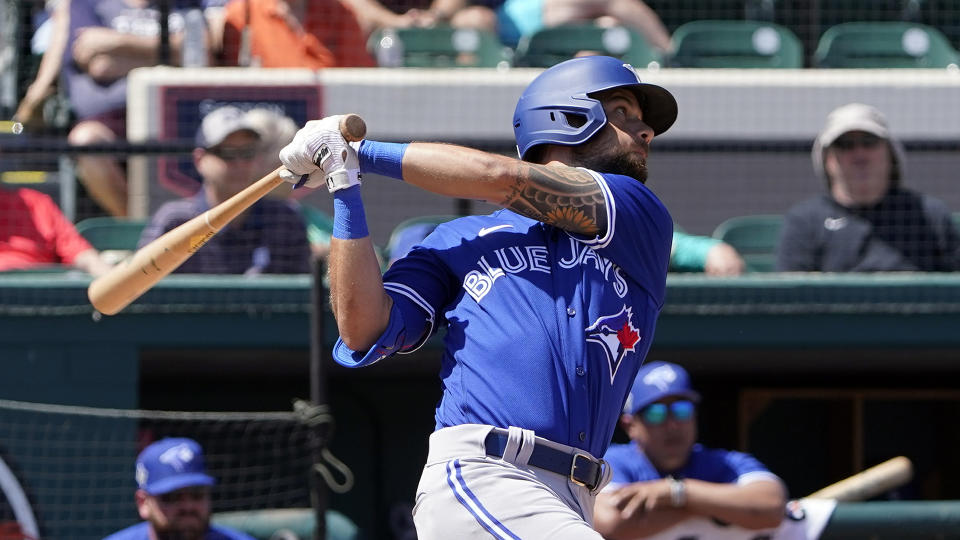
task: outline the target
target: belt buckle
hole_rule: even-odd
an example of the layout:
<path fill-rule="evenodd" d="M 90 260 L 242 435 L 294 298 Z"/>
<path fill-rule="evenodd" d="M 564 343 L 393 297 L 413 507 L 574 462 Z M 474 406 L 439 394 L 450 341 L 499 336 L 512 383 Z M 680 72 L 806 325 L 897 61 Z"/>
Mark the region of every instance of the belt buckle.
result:
<path fill-rule="evenodd" d="M 575 478 L 574 474 L 577 467 L 577 462 L 579 457 L 585 460 L 590 463 L 593 463 L 589 456 L 583 453 L 577 452 L 573 456 L 569 473 L 569 477 L 572 482 L 577 485 L 588 488 L 589 490 L 593 490 L 596 486 L 594 485 L 590 485 Z"/>

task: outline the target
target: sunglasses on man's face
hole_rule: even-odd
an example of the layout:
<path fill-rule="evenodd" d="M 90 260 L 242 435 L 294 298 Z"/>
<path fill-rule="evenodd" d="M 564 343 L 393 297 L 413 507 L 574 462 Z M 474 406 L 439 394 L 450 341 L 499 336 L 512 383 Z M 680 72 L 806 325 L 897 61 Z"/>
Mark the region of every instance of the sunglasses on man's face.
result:
<path fill-rule="evenodd" d="M 870 149 L 874 148 L 880 144 L 883 139 L 871 134 L 864 134 L 862 135 L 847 135 L 839 138 L 830 146 L 842 151 L 848 151 L 858 147 Z"/>
<path fill-rule="evenodd" d="M 229 147 L 221 147 L 217 146 L 209 149 L 206 151 L 225 161 L 246 160 L 253 159 L 257 154 L 257 146 Z"/>
<path fill-rule="evenodd" d="M 639 414 L 642 420 L 648 424 L 653 425 L 659 425 L 665 422 L 669 415 L 679 421 L 686 421 L 692 418 L 695 410 L 695 404 L 689 400 L 679 400 L 669 404 L 661 403 L 652 403 L 641 410 Z"/>

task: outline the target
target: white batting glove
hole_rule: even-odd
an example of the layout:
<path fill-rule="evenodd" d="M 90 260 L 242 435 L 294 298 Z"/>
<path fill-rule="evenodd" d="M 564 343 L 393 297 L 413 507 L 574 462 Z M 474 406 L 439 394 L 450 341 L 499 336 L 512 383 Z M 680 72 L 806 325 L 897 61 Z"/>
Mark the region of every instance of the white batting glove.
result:
<path fill-rule="evenodd" d="M 302 186 L 313 188 L 325 183 L 330 192 L 360 184 L 359 164 L 355 148 L 359 143 L 350 144 L 343 138 L 339 127 L 342 116 L 336 115 L 308 122 L 296 134 L 292 142 L 282 149 L 279 157 L 286 170 L 279 173 L 284 180 L 293 183 L 295 188 Z"/>

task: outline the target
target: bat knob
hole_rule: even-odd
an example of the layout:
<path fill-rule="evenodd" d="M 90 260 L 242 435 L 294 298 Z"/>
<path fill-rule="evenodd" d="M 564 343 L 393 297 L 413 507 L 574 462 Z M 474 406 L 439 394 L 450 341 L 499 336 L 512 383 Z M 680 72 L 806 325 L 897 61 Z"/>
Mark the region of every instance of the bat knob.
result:
<path fill-rule="evenodd" d="M 344 138 L 348 141 L 354 142 L 362 140 L 366 135 L 366 125 L 364 121 L 359 115 L 351 113 L 351 114 L 344 115 L 340 122 L 340 131 Z"/>

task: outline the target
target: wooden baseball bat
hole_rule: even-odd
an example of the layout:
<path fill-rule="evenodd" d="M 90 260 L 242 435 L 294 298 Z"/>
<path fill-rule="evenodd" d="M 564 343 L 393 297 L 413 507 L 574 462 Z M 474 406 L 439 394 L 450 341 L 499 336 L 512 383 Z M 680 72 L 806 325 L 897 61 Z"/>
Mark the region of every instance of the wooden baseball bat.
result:
<path fill-rule="evenodd" d="M 284 181 L 279 174 L 284 168 L 280 167 L 225 201 L 185 223 L 173 229 L 136 251 L 132 256 L 92 282 L 88 288 L 88 297 L 92 305 L 102 314 L 114 315 L 135 300 L 179 266 L 228 223 Z M 347 141 L 358 141 L 364 138 L 367 130 L 363 119 L 355 114 L 348 114 L 341 119 L 340 130 Z"/>
<path fill-rule="evenodd" d="M 834 499 L 840 501 L 854 501 L 865 500 L 906 483 L 912 479 L 913 473 L 912 461 L 903 456 L 898 456 L 824 488 L 808 496 L 808 498 Z"/>

